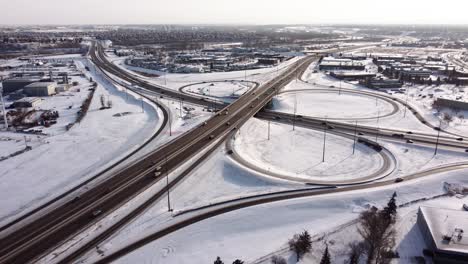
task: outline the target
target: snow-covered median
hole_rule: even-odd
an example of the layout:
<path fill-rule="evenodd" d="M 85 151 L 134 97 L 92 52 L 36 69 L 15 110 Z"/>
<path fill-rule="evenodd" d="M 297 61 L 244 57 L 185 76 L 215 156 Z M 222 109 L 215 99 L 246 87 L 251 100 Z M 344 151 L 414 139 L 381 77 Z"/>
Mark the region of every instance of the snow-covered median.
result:
<path fill-rule="evenodd" d="M 255 119 L 251 119 L 245 124 L 236 138 L 233 144 L 235 151 L 247 162 L 266 171 L 278 173 L 292 177 L 322 181 L 334 181 L 358 179 L 371 175 L 380 169 L 384 164 L 382 156 L 373 150 L 361 144 L 356 144 L 355 154 L 353 156 L 353 140 L 332 134 L 328 132 L 325 138 L 325 162 L 323 162 L 323 148 L 324 132 L 297 127 L 293 131 L 291 126 L 270 122 L 270 140 L 268 140 L 268 122 Z"/>

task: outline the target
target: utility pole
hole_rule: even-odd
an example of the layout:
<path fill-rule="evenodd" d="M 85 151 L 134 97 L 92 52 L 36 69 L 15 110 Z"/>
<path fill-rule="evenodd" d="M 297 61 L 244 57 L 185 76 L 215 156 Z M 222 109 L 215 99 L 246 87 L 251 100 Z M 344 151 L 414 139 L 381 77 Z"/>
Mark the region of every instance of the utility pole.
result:
<path fill-rule="evenodd" d="M 439 126 L 437 130 L 438 130 L 437 138 L 436 143 L 434 154 L 434 156 L 437 154 L 439 141 L 441 126 L 441 119 L 439 122 Z"/>
<path fill-rule="evenodd" d="M 2 105 L 3 119 L 4 117 L 5 128 L 8 129 L 8 123 L 7 119 L 5 106 L 3 98 L 3 87 L 0 87 L 0 102 Z M 3 79 L 2 77 L 1 79 Z"/>
<path fill-rule="evenodd" d="M 169 181 L 168 176 L 169 178 L 168 171 L 168 165 L 167 154 L 166 152 L 165 159 L 165 164 L 166 180 L 167 197 L 168 205 L 168 212 L 172 212 L 173 211 L 170 204 L 170 192 Z"/>
<path fill-rule="evenodd" d="M 268 124 L 268 140 L 270 140 L 270 130 L 271 132 L 270 128 L 271 122 L 269 119 Z"/>
<path fill-rule="evenodd" d="M 379 122 L 380 114 L 380 110 L 378 111 L 377 124 L 376 138 L 375 141 L 377 142 L 379 134 Z"/>
<path fill-rule="evenodd" d="M 325 122 L 324 129 L 323 145 L 323 149 L 322 162 L 325 162 L 325 153 L 326 141 L 327 125 Z"/>
<path fill-rule="evenodd" d="M 406 92 L 405 106 L 404 113 L 404 119 L 406 116 L 406 114 L 408 106 L 408 101 L 409 91 L 409 87 L 407 87 Z"/>
<path fill-rule="evenodd" d="M 182 99 L 183 98 L 179 97 L 180 111 L 180 118 L 182 118 L 182 107 L 183 107 L 182 103 Z"/>
<path fill-rule="evenodd" d="M 294 109 L 293 124 L 293 131 L 295 131 L 296 114 L 297 110 L 297 94 L 295 94 L 294 101 Z"/>
<path fill-rule="evenodd" d="M 355 124 L 354 135 L 353 152 L 353 156 L 355 154 L 356 140 L 357 140 L 356 135 L 357 137 L 357 120 L 355 120 Z"/>
<path fill-rule="evenodd" d="M 342 79 L 340 79 L 340 86 L 339 91 L 339 95 L 341 95 L 342 83 Z"/>
<path fill-rule="evenodd" d="M 144 113 L 144 108 L 143 97 L 140 97 L 141 105 L 142 113 Z"/>
<path fill-rule="evenodd" d="M 170 132 L 169 136 L 172 136 L 172 120 L 170 112 L 169 113 L 168 120 L 169 118 L 168 122 L 169 120 L 169 132 Z"/>

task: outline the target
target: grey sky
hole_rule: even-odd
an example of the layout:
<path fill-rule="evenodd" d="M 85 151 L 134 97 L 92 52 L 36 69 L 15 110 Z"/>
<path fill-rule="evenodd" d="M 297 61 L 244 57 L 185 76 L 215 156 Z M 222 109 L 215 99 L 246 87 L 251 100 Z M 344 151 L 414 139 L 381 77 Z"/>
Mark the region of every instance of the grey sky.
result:
<path fill-rule="evenodd" d="M 447 0 L 441 1 L 427 0 L 316 0 L 178 0 L 0 0 L 0 24 L 149 24 L 172 23 L 251 23 L 255 24 L 302 23 L 374 23 L 443 24 L 468 24 L 468 17 L 466 13 L 468 1 L 464 0 Z"/>

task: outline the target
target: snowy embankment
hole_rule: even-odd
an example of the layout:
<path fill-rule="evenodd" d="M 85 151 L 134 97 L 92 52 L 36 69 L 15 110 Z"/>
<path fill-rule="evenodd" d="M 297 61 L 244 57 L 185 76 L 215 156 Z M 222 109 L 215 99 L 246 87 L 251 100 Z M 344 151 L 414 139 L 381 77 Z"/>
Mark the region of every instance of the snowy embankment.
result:
<path fill-rule="evenodd" d="M 424 198 L 428 198 L 445 193 L 441 181 L 448 180 L 468 184 L 465 176 L 466 170 L 462 170 L 430 176 L 426 179 L 412 181 L 395 186 L 383 187 L 370 190 L 348 192 L 344 194 L 325 195 L 320 197 L 295 199 L 256 206 L 231 212 L 194 224 L 168 235 L 141 248 L 136 250 L 116 261 L 116 263 L 133 263 L 137 262 L 152 263 L 211 263 L 217 256 L 221 256 L 225 263 L 230 263 L 239 257 L 249 263 L 259 263 L 266 264 L 271 262 L 270 256 L 274 254 L 284 255 L 293 264 L 294 257 L 287 249 L 286 243 L 293 235 L 307 229 L 314 237 L 325 236 L 324 240 L 328 241 L 332 255 L 338 264 L 345 256 L 347 243 L 359 238 L 355 231 L 351 233 L 340 233 L 335 236 L 327 234 L 336 230 L 341 230 L 340 226 L 345 225 L 357 218 L 360 212 L 373 205 L 381 207 L 385 205 L 392 193 L 396 191 L 398 195 L 397 202 L 400 204 Z M 417 240 L 418 245 L 423 245 L 417 229 L 413 229 L 414 225 L 414 212 L 421 203 L 417 203 L 406 209 L 401 209 L 398 230 L 397 247 L 405 259 L 414 256 L 421 255 L 420 248 L 407 245 Z M 317 263 L 323 251 L 323 242 L 314 243 L 312 254 L 307 254 L 301 263 L 308 264 Z M 441 206 L 459 208 L 463 202 L 455 198 L 447 198 L 441 202 L 434 200 Z M 144 233 L 149 233 L 152 229 L 145 229 Z M 423 204 L 431 206 L 431 201 Z"/>
<path fill-rule="evenodd" d="M 25 153 L 1 162 L 2 170 L 0 177 L 2 183 L 0 190 L 2 197 L 0 204 L 1 210 L 0 215 L 1 223 L 6 223 L 33 208 L 42 204 L 103 170 L 129 153 L 151 137 L 161 124 L 161 112 L 155 109 L 153 104 L 144 102 L 145 113 L 141 112 L 141 102 L 132 95 L 127 96 L 124 92 L 92 72 L 87 72 L 98 84 L 97 88 L 88 113 L 82 122 L 67 132 L 63 126 L 76 118 L 76 114 L 61 116 L 58 124 L 49 128 L 50 136 L 41 138 L 42 144 Z M 59 95 L 54 97 L 40 107 L 56 108 L 60 112 L 65 106 L 58 103 L 66 98 Z M 101 94 L 114 105 L 111 109 L 99 110 L 101 106 L 100 100 Z M 76 112 L 81 104 L 75 101 L 73 108 Z M 77 60 L 77 66 L 84 71 L 82 62 Z M 83 99 L 86 95 L 87 88 L 83 90 Z M 86 82 L 83 77 L 78 82 Z"/>

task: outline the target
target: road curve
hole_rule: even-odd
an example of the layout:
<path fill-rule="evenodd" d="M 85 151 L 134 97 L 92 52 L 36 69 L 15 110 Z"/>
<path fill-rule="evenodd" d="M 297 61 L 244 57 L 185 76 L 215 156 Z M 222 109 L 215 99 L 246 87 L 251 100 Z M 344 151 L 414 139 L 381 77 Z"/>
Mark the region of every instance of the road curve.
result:
<path fill-rule="evenodd" d="M 373 117 L 355 118 L 345 118 L 327 117 L 327 120 L 353 120 L 351 121 L 360 120 L 369 120 L 388 117 L 395 115 L 399 110 L 399 105 L 395 101 L 383 96 L 358 90 L 346 90 L 346 91 L 335 89 L 329 88 L 331 89 L 295 89 L 280 91 L 279 94 L 298 93 L 323 93 L 340 92 L 346 94 L 354 94 L 367 96 L 371 97 L 378 98 L 390 104 L 393 109 L 388 113 Z M 316 116 L 308 116 L 314 118 L 320 118 L 322 117 Z"/>
<path fill-rule="evenodd" d="M 114 163 L 104 169 L 97 174 L 80 183 L 69 190 L 55 197 L 49 201 L 37 207 L 25 214 L 19 217 L 0 227 L 0 234 L 4 231 L 26 220 L 30 221 L 28 218 L 34 217 L 34 215 L 42 211 L 47 209 L 49 206 L 54 205 L 60 201 L 68 202 L 74 198 L 69 196 L 82 188 L 92 182 L 96 180 L 122 163 L 131 158 L 157 138 L 164 130 L 168 123 L 169 113 L 165 106 L 158 102 L 143 94 L 136 91 L 132 91 L 140 96 L 146 99 L 156 105 L 162 111 L 163 115 L 163 123 L 150 137 L 134 150 L 129 153 Z M 119 82 L 117 82 L 106 73 L 102 72 L 108 79 L 114 82 L 123 85 Z"/>
<path fill-rule="evenodd" d="M 233 145 L 235 138 L 235 134 L 233 134 L 230 139 L 226 141 L 226 147 L 233 152 L 231 156 L 238 163 L 258 173 L 283 180 L 302 183 L 310 185 L 325 186 L 337 186 L 367 183 L 373 181 L 384 178 L 391 174 L 395 169 L 396 159 L 390 151 L 384 148 L 378 153 L 381 157 L 383 161 L 382 165 L 378 170 L 371 173 L 371 174 L 362 176 L 355 179 L 338 181 L 312 180 L 305 178 L 297 177 L 268 170 L 256 165 L 244 158 L 242 156 Z M 354 140 L 354 136 L 342 132 L 334 131 L 330 131 L 326 133 L 336 134 L 335 135 Z M 297 122 L 296 125 L 302 127 L 319 131 L 323 131 L 323 127 L 312 127 L 301 122 Z M 285 119 L 275 120 L 275 122 L 283 122 Z M 368 140 L 376 145 L 378 143 L 370 140 Z"/>

